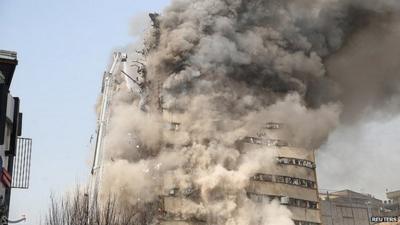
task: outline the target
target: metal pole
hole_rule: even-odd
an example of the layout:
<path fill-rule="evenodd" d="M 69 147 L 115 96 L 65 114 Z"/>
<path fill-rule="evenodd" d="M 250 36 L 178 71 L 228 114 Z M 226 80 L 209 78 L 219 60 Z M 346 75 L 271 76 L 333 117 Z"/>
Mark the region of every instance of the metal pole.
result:
<path fill-rule="evenodd" d="M 329 191 L 327 191 L 327 196 L 329 203 L 330 210 L 331 220 L 331 224 L 334 225 L 334 218 L 332 208 L 332 203 L 329 195 Z"/>
<path fill-rule="evenodd" d="M 371 224 L 371 219 L 370 219 L 372 215 L 371 214 L 370 201 L 368 201 L 366 202 L 367 206 L 367 210 L 368 218 L 368 223 Z"/>

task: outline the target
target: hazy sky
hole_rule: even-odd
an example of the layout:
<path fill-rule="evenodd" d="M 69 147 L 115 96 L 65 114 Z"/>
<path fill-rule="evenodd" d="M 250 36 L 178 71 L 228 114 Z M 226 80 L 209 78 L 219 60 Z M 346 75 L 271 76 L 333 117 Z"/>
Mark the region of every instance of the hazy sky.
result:
<path fill-rule="evenodd" d="M 359 125 L 351 127 L 342 125 L 338 127 L 336 131 L 332 133 L 327 143 L 318 152 L 317 170 L 319 185 L 320 189 L 338 190 L 349 189 L 363 193 L 369 193 L 381 199 L 385 198 L 386 189 L 392 191 L 400 189 L 400 137 L 400 117 L 398 116 L 381 118 L 380 116 L 363 120 Z"/>
<path fill-rule="evenodd" d="M 101 84 L 102 73 L 106 68 L 113 50 L 134 42 L 134 38 L 130 34 L 135 27 L 147 12 L 158 11 L 168 4 L 169 0 L 150 0 L 146 1 L 132 0 L 66 0 L 62 1 L 42 0 L 29 1 L 17 0 L 0 0 L 0 49 L 18 51 L 19 62 L 12 87 L 12 94 L 21 98 L 22 109 L 24 113 L 23 136 L 34 138 L 31 184 L 30 190 L 14 190 L 12 196 L 11 219 L 17 218 L 26 213 L 29 221 L 25 224 L 37 225 L 40 215 L 44 215 L 51 193 L 58 194 L 74 188 L 77 183 L 84 182 L 89 174 L 90 168 L 88 164 L 90 152 L 89 145 L 90 136 L 94 133 L 96 121 L 94 107 Z M 386 188 L 392 190 L 400 187 L 399 172 L 400 121 L 398 117 L 374 122 L 365 121 L 364 125 L 350 128 L 342 126 L 332 135 L 328 143 L 323 147 L 318 161 L 319 183 L 322 188 L 333 189 L 352 188 L 356 191 L 370 192 L 382 198 Z"/>
<path fill-rule="evenodd" d="M 148 12 L 160 11 L 170 0 L 150 0 L 146 1 L 132 0 L 33 0 L 0 0 L 0 49 L 17 51 L 19 60 L 12 86 L 12 94 L 21 98 L 22 110 L 24 114 L 23 129 L 23 136 L 33 138 L 33 151 L 31 185 L 29 190 L 13 190 L 12 198 L 11 218 L 16 218 L 23 214 L 27 215 L 30 225 L 38 225 L 39 215 L 44 214 L 51 193 L 59 193 L 73 188 L 79 181 L 84 181 L 90 171 L 88 164 L 89 158 L 89 137 L 94 133 L 96 120 L 94 110 L 95 101 L 100 90 L 102 75 L 107 66 L 114 48 L 122 47 L 135 41 L 130 34 L 133 25 L 142 23 L 133 20 L 136 15 L 142 15 Z"/>

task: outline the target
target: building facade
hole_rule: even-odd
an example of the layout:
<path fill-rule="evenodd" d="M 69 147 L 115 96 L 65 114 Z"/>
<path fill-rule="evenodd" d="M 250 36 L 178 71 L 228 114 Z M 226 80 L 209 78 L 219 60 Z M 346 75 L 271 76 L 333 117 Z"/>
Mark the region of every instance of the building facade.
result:
<path fill-rule="evenodd" d="M 323 225 L 365 225 L 376 224 L 376 222 L 371 221 L 371 217 L 396 217 L 400 218 L 400 191 L 386 192 L 388 200 L 383 201 L 374 197 L 369 194 L 364 194 L 348 190 L 320 193 L 321 215 Z"/>
<path fill-rule="evenodd" d="M 292 219 L 296 225 L 317 225 L 321 223 L 316 174 L 315 157 L 313 151 L 303 148 L 291 146 L 284 140 L 279 139 L 281 129 L 284 129 L 284 125 L 279 123 L 267 122 L 261 130 L 250 136 L 244 138 L 240 142 L 239 148 L 242 153 L 253 149 L 262 147 L 267 151 L 271 151 L 275 157 L 275 164 L 269 166 L 261 173 L 254 174 L 250 179 L 250 183 L 246 190 L 248 198 L 258 203 L 267 203 L 273 200 L 278 200 L 282 205 L 286 205 L 292 213 Z M 206 212 L 201 213 L 202 209 L 190 206 L 199 198 L 199 193 L 195 190 L 182 190 L 174 189 L 162 197 L 162 207 L 165 215 L 162 219 L 162 225 L 206 225 L 208 220 Z M 171 124 L 172 130 L 179 129 L 179 122 L 175 122 Z M 187 209 L 195 209 L 192 213 L 188 213 Z M 194 218 L 189 215 L 196 215 Z M 225 194 L 229 197 L 229 193 Z M 185 213 L 181 212 L 185 209 Z"/>
<path fill-rule="evenodd" d="M 0 218 L 2 224 L 7 224 L 10 205 L 11 193 L 12 188 L 20 188 L 24 189 L 28 188 L 29 184 L 31 150 L 32 144 L 31 139 L 20 138 L 22 130 L 22 114 L 20 111 L 20 101 L 18 97 L 13 97 L 10 92 L 10 88 L 15 69 L 18 63 L 16 52 L 13 52 L 0 50 L 0 171 Z"/>
<path fill-rule="evenodd" d="M 322 222 L 323 225 L 370 225 L 370 216 L 384 216 L 383 208 L 383 203 L 381 200 L 377 199 L 370 195 L 358 193 L 350 190 L 343 190 L 339 191 L 322 193 L 320 195 Z"/>
<path fill-rule="evenodd" d="M 320 212 L 316 173 L 315 156 L 314 151 L 291 144 L 287 137 L 288 129 L 284 124 L 267 121 L 254 130 L 250 132 L 235 143 L 238 151 L 243 155 L 252 150 L 264 150 L 271 154 L 271 162 L 255 174 L 250 174 L 248 178 L 248 185 L 243 191 L 243 197 L 258 203 L 268 203 L 273 200 L 279 201 L 281 205 L 285 205 L 292 213 L 292 219 L 296 225 L 317 225 L 321 224 Z M 164 129 L 163 134 L 165 140 L 173 140 L 177 133 L 184 124 L 180 121 L 179 114 L 175 114 L 169 110 L 163 108 L 159 87 L 160 82 L 146 82 L 146 70 L 140 62 L 136 62 L 137 72 L 127 70 L 128 66 L 125 54 L 115 53 L 113 62 L 110 69 L 106 74 L 102 89 L 103 95 L 98 126 L 96 147 L 92 172 L 94 188 L 98 186 L 97 177 L 101 178 L 102 152 L 101 148 L 103 137 L 101 130 L 107 122 L 109 107 L 107 90 L 113 90 L 112 86 L 108 86 L 106 82 L 112 79 L 120 70 L 125 79 L 129 89 L 138 93 L 144 93 L 143 86 L 147 84 L 149 89 L 156 92 L 145 100 L 152 110 L 157 111 L 163 115 Z M 165 191 L 154 204 L 158 211 L 157 218 L 161 225 L 197 225 L 216 224 L 212 222 L 217 218 L 213 218 L 201 204 L 200 190 L 195 187 L 180 190 L 179 188 L 167 187 L 172 189 Z M 237 193 L 229 193 L 225 190 L 221 190 L 217 198 L 229 198 L 228 200 L 237 200 Z M 173 144 L 165 143 L 166 148 L 170 148 Z M 99 191 L 93 188 L 93 194 Z"/>
<path fill-rule="evenodd" d="M 0 209 L 1 217 L 8 216 L 11 193 L 13 161 L 15 155 L 17 142 L 17 137 L 20 132 L 18 129 L 21 116 L 19 112 L 19 99 L 12 96 L 9 90 L 15 69 L 16 65 L 18 64 L 16 52 L 0 51 L 0 129 L 0 153 L 1 173 L 0 196 L 1 202 Z"/>
<path fill-rule="evenodd" d="M 269 122 L 256 135 L 244 138 L 244 151 L 254 148 L 264 147 L 266 151 L 272 151 L 274 156 L 276 157 L 275 164 L 270 166 L 264 171 L 253 176 L 247 191 L 250 198 L 255 201 L 260 202 L 266 202 L 276 198 L 282 205 L 286 205 L 292 213 L 292 219 L 296 225 L 316 225 L 321 223 L 319 207 L 318 191 L 317 187 L 316 170 L 314 151 L 299 147 L 292 146 L 285 140 L 280 139 L 280 134 L 285 127 L 284 124 L 274 123 Z"/>
<path fill-rule="evenodd" d="M 386 194 L 388 200 L 386 201 L 384 201 L 384 211 L 385 215 L 390 216 L 396 216 L 400 217 L 400 190 L 396 191 L 388 192 Z"/>

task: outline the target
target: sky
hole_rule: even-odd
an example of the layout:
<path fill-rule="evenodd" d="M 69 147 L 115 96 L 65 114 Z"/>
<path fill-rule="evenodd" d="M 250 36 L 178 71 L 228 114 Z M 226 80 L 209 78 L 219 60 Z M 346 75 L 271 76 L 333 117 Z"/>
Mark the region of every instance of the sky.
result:
<path fill-rule="evenodd" d="M 330 136 L 327 142 L 317 151 L 317 166 L 318 184 L 320 191 L 333 191 L 337 190 L 350 189 L 357 192 L 370 194 L 380 199 L 385 200 L 387 191 L 391 191 L 400 190 L 400 178 L 399 174 L 400 168 L 400 155 L 399 151 L 400 145 L 400 118 L 397 114 L 393 116 L 378 116 L 364 118 L 360 123 L 353 126 L 339 125 L 335 131 Z"/>
<path fill-rule="evenodd" d="M 19 218 L 23 213 L 28 217 L 27 225 L 37 225 L 45 213 L 52 194 L 57 195 L 74 189 L 77 184 L 85 181 L 90 172 L 90 155 L 89 140 L 95 130 L 96 120 L 94 108 L 100 90 L 103 71 L 107 68 L 113 50 L 134 42 L 136 38 L 131 35 L 134 26 L 143 23 L 144 14 L 155 11 L 159 12 L 168 4 L 169 0 L 62 0 L 0 0 L 0 49 L 17 51 L 19 62 L 14 77 L 11 90 L 12 95 L 21 97 L 21 109 L 24 114 L 23 127 L 23 136 L 33 138 L 33 152 L 30 188 L 26 190 L 13 190 L 10 217 L 12 219 Z"/>
<path fill-rule="evenodd" d="M 58 195 L 74 189 L 77 184 L 85 182 L 90 172 L 90 137 L 94 134 L 96 122 L 94 107 L 100 90 L 103 71 L 107 68 L 112 52 L 134 42 L 136 38 L 131 33 L 140 30 L 146 13 L 155 11 L 159 12 L 168 4 L 170 0 L 150 0 L 146 1 L 132 0 L 34 0 L 0 0 L 0 49 L 17 51 L 19 61 L 12 85 L 12 94 L 21 98 L 21 109 L 24 113 L 23 136 L 33 138 L 33 152 L 30 189 L 26 190 L 13 190 L 10 219 L 18 219 L 23 213 L 28 217 L 27 225 L 37 225 L 46 213 L 51 194 Z M 386 189 L 391 190 L 400 189 L 400 185 L 398 181 L 399 161 L 398 149 L 400 145 L 400 117 L 394 116 L 383 120 L 366 119 L 362 124 L 353 127 L 339 126 L 318 153 L 318 176 L 320 187 L 324 189 L 337 190 L 348 188 L 363 192 L 368 192 L 382 198 Z"/>

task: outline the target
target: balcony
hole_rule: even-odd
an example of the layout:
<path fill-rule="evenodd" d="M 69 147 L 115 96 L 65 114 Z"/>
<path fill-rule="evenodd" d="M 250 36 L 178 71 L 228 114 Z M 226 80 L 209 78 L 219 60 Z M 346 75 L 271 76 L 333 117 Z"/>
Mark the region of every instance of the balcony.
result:
<path fill-rule="evenodd" d="M 20 189 L 27 189 L 29 188 L 30 176 L 31 160 L 32 146 L 32 139 L 26 138 L 18 138 L 17 143 L 17 148 L 16 155 L 15 155 L 13 168 L 12 175 L 12 179 L 11 188 Z"/>

